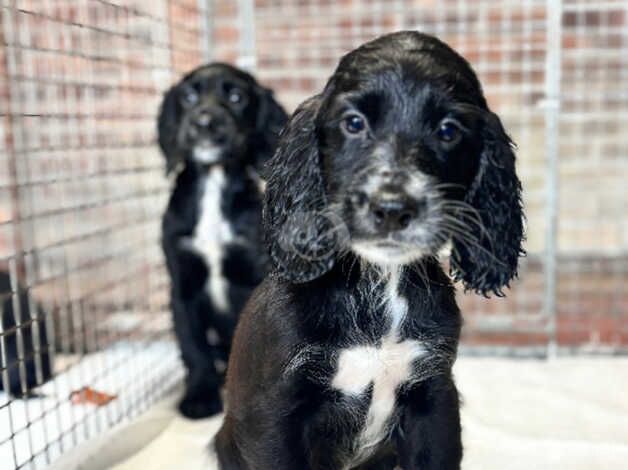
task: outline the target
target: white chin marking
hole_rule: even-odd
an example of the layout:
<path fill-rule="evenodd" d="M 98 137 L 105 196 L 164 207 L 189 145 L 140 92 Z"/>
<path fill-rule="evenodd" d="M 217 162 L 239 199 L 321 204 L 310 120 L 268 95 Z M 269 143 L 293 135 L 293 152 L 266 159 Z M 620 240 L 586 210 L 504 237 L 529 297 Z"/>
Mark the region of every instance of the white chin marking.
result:
<path fill-rule="evenodd" d="M 354 242 L 351 246 L 352 250 L 361 258 L 371 263 L 384 266 L 396 266 L 409 264 L 423 257 L 426 253 L 419 249 L 410 250 L 404 249 L 400 246 L 381 246 L 372 242 Z"/>
<path fill-rule="evenodd" d="M 209 164 L 217 162 L 220 158 L 221 154 L 220 148 L 211 146 L 196 146 L 193 150 L 193 157 L 197 162 L 202 163 Z"/>

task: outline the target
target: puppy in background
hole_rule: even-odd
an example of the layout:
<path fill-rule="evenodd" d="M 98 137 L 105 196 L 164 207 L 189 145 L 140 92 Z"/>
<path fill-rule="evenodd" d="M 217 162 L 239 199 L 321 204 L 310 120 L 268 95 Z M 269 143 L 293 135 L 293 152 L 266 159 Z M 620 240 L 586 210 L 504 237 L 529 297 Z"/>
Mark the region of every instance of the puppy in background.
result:
<path fill-rule="evenodd" d="M 171 305 L 176 335 L 187 372 L 185 395 L 179 405 L 181 413 L 190 418 L 203 418 L 222 410 L 219 392 L 225 374 L 219 368 L 226 363 L 238 314 L 251 292 L 265 275 L 266 256 L 261 246 L 260 230 L 263 183 L 261 168 L 274 151 L 279 133 L 287 118 L 283 109 L 275 100 L 271 91 L 258 84 L 250 74 L 225 64 L 214 63 L 199 68 L 186 75 L 164 95 L 158 119 L 159 144 L 166 159 L 167 173 L 176 173 L 176 181 L 162 223 L 162 244 L 171 280 Z"/>
<path fill-rule="evenodd" d="M 32 395 L 31 389 L 49 380 L 52 376 L 48 337 L 45 320 L 45 313 L 42 307 L 31 299 L 25 289 L 21 286 L 17 285 L 17 300 L 19 308 L 19 320 L 15 307 L 12 292 L 10 276 L 6 271 L 0 271 L 0 300 L 2 328 L 2 335 L 4 360 L 0 365 L 2 369 L 6 368 L 6 376 L 8 380 L 5 386 L 5 370 L 0 369 L 0 391 L 5 389 L 13 396 L 26 398 Z M 21 345 L 20 347 L 17 330 L 18 324 L 21 336 Z M 34 326 L 36 321 L 38 327 L 36 334 Z"/>
<path fill-rule="evenodd" d="M 467 61 L 437 38 L 415 32 L 401 32 L 380 37 L 344 56 L 323 91 L 301 105 L 285 128 L 277 152 L 269 164 L 264 210 L 264 225 L 274 269 L 253 294 L 238 325 L 228 369 L 226 417 L 214 443 L 222 470 L 351 470 L 457 470 L 462 457 L 459 399 L 452 375 L 462 321 L 452 283 L 436 258 L 443 245 L 452 241 L 451 273 L 471 291 L 500 294 L 516 274 L 523 233 L 521 194 L 512 145 L 497 115 L 490 111 L 477 78 Z"/>

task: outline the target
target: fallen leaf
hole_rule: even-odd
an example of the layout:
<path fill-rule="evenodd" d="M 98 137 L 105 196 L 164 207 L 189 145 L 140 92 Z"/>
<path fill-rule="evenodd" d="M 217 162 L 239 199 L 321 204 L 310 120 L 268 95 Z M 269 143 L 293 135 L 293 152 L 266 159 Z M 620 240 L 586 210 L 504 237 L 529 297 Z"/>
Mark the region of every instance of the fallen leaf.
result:
<path fill-rule="evenodd" d="M 98 406 L 102 406 L 107 404 L 113 400 L 117 398 L 117 395 L 112 395 L 102 392 L 98 391 L 86 386 L 79 390 L 73 391 L 70 395 L 70 399 L 73 404 L 94 404 Z"/>

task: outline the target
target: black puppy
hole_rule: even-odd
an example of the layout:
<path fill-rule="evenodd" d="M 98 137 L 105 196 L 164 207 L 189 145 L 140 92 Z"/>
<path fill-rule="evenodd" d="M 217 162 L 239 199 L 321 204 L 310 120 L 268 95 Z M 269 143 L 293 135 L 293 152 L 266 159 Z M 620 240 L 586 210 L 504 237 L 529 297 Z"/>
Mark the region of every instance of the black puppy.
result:
<path fill-rule="evenodd" d="M 48 338 L 45 320 L 45 313 L 42 307 L 31 299 L 26 290 L 21 286 L 17 286 L 17 301 L 19 305 L 19 318 L 15 308 L 9 273 L 0 270 L 0 298 L 2 329 L 2 335 L 4 360 L 0 367 L 0 391 L 5 388 L 4 382 L 5 367 L 8 380 L 6 388 L 12 396 L 27 397 L 32 395 L 31 389 L 49 380 L 52 376 Z M 18 328 L 19 324 L 21 341 L 18 337 Z M 33 326 L 37 322 L 37 333 Z"/>
<path fill-rule="evenodd" d="M 215 63 L 194 70 L 166 93 L 160 111 L 158 127 L 160 146 L 167 161 L 167 171 L 179 170 L 162 226 L 162 244 L 172 282 L 171 299 L 176 334 L 188 374 L 185 395 L 179 409 L 186 417 L 197 418 L 208 416 L 221 410 L 219 390 L 224 376 L 216 367 L 218 360 L 226 361 L 238 314 L 254 287 L 261 281 L 265 273 L 265 257 L 260 235 L 263 184 L 259 170 L 274 150 L 279 132 L 288 117 L 274 98 L 271 91 L 260 86 L 251 75 L 228 65 Z"/>
<path fill-rule="evenodd" d="M 458 395 L 451 373 L 462 323 L 450 279 L 443 271 L 435 255 L 449 240 L 453 244 L 451 262 L 454 277 L 476 292 L 500 294 L 516 273 L 523 234 L 520 190 L 511 143 L 497 116 L 489 110 L 476 76 L 467 62 L 440 40 L 417 32 L 399 32 L 372 41 L 345 56 L 321 94 L 309 99 L 294 113 L 281 138 L 278 151 L 269 164 L 269 178 L 264 207 L 264 223 L 275 271 L 254 292 L 241 318 L 228 368 L 226 418 L 214 442 L 222 469 L 394 469 L 459 469 L 462 454 Z"/>

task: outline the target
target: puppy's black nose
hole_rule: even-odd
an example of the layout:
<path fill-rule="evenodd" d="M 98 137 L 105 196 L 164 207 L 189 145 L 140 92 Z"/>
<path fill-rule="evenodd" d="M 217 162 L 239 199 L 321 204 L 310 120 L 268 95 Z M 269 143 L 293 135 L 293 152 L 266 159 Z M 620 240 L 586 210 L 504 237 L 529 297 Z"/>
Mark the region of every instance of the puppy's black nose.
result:
<path fill-rule="evenodd" d="M 203 110 L 197 114 L 195 120 L 195 124 L 200 127 L 208 127 L 212 121 L 212 117 L 209 111 L 205 110 Z"/>
<path fill-rule="evenodd" d="M 376 227 L 383 232 L 389 232 L 402 230 L 408 227 L 411 223 L 419 214 L 419 204 L 412 199 L 404 196 L 393 197 L 387 196 L 374 197 L 368 205 Z"/>
<path fill-rule="evenodd" d="M 217 108 L 206 107 L 195 110 L 192 120 L 193 123 L 192 130 L 193 137 L 203 137 L 210 138 L 213 142 L 218 144 L 222 143 L 226 140 L 228 131 L 227 126 L 227 121 L 223 111 Z"/>

